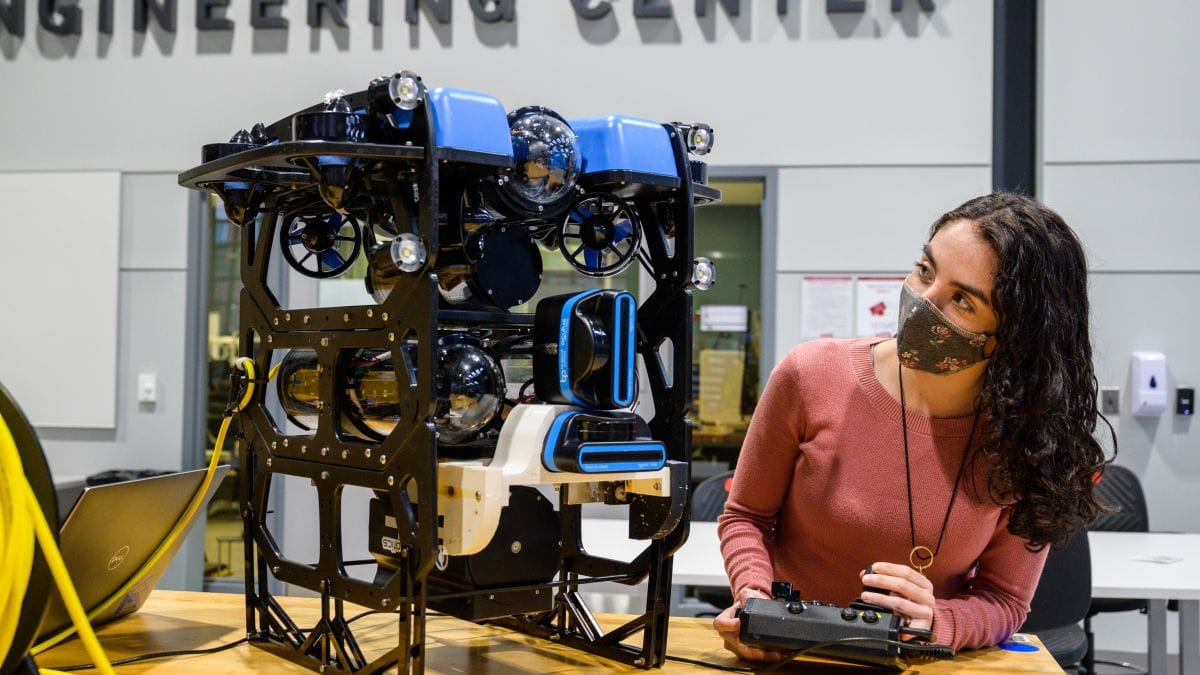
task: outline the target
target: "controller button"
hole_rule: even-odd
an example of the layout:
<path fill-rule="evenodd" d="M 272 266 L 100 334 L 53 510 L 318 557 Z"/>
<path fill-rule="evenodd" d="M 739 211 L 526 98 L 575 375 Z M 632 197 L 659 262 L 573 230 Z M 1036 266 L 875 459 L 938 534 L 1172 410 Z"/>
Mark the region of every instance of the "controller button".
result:
<path fill-rule="evenodd" d="M 847 621 L 854 621 L 858 616 L 856 611 L 850 608 L 843 608 L 840 613 L 841 618 Z"/>
<path fill-rule="evenodd" d="M 786 607 L 788 612 L 792 614 L 798 614 L 803 613 L 804 609 L 803 603 L 797 602 L 789 602 Z"/>
<path fill-rule="evenodd" d="M 871 624 L 875 623 L 879 620 L 880 616 L 876 611 L 872 610 L 867 610 L 863 615 L 863 620 L 867 623 Z"/>

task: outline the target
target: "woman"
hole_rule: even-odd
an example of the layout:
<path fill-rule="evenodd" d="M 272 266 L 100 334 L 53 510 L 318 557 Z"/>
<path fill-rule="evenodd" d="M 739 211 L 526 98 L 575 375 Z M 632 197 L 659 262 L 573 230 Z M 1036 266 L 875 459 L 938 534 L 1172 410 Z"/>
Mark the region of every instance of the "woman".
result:
<path fill-rule="evenodd" d="M 803 597 L 844 605 L 856 597 L 896 612 L 909 627 L 932 630 L 935 642 L 959 649 L 987 647 L 1005 639 L 1023 623 L 1050 544 L 1064 542 L 1077 522 L 1089 522 L 1100 509 L 1092 494 L 1092 478 L 1105 464 L 1104 452 L 1093 436 L 1098 416 L 1088 323 L 1087 274 L 1084 253 L 1076 236 L 1057 214 L 1023 195 L 999 193 L 973 199 L 938 219 L 901 292 L 898 333 L 895 339 L 820 340 L 797 345 L 774 370 L 751 422 L 725 510 L 717 527 L 736 603 L 714 621 L 728 648 L 746 659 L 775 660 L 784 656 L 740 644 L 734 610 L 750 597 L 769 597 L 772 580 L 790 581 Z"/>

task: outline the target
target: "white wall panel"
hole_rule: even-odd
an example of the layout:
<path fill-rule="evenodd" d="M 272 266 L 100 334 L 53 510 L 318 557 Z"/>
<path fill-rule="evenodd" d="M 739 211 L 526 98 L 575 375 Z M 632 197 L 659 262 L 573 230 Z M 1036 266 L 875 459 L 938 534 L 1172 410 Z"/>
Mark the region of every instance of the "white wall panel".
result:
<path fill-rule="evenodd" d="M 166 269 L 183 270 L 187 267 L 188 191 L 179 187 L 175 173 L 127 174 L 122 176 L 121 268 L 126 269 Z"/>
<path fill-rule="evenodd" d="M 0 330 L 0 377 L 35 427 L 113 428 L 115 424 L 114 380 L 117 361 L 118 284 L 120 205 L 120 175 L 114 172 L 0 173 L 0 203 L 5 204 L 0 223 L 6 241 L 0 249 L 0 306 L 6 318 L 4 330 Z"/>
<path fill-rule="evenodd" d="M 110 375 L 107 386 L 117 399 L 115 429 L 38 429 L 53 474 L 83 476 L 111 468 L 177 470 L 184 467 L 182 455 L 184 349 L 186 273 L 182 271 L 127 271 L 121 273 L 121 298 L 119 358 L 116 376 Z M 138 403 L 136 395 L 137 373 L 149 373 L 157 376 L 160 395 L 157 404 Z M 70 407 L 79 398 L 69 378 L 59 387 L 43 387 L 63 405 Z"/>
<path fill-rule="evenodd" d="M 970 198 L 990 192 L 990 167 L 912 167 L 800 168 L 784 169 L 779 172 L 779 221 L 776 269 L 780 271 L 878 271 L 908 268 L 924 243 L 929 227 L 939 216 Z"/>
<path fill-rule="evenodd" d="M 1043 3 L 1045 20 L 1043 45 L 1044 155 L 1046 162 L 1200 159 L 1200 42 L 1195 37 L 1200 21 L 1200 3 L 1190 0 L 1156 0 L 1152 2 L 1130 2 L 1126 0 L 1054 0 Z"/>
<path fill-rule="evenodd" d="M 1043 170 L 1042 197 L 1048 205 L 1057 210 L 1080 236 L 1089 254 L 1089 264 L 1092 269 L 1111 271 L 1183 271 L 1200 272 L 1200 162 L 1192 163 L 1070 165 L 1046 165 Z"/>
<path fill-rule="evenodd" d="M 790 16 L 777 17 L 774 2 L 743 0 L 741 16 L 732 20 L 713 2 L 707 19 L 697 19 L 692 0 L 675 0 L 673 20 L 634 20 L 631 2 L 616 2 L 607 21 L 578 21 L 568 2 L 520 2 L 516 25 L 487 25 L 474 20 L 465 2 L 455 2 L 451 26 L 433 25 L 424 13 L 415 29 L 404 23 L 404 2 L 385 2 L 382 27 L 368 25 L 368 2 L 348 2 L 349 28 L 312 30 L 305 25 L 305 3 L 291 2 L 281 7 L 291 24 L 287 31 L 254 30 L 248 25 L 249 0 L 233 0 L 226 14 L 236 23 L 232 34 L 197 33 L 188 4 L 180 4 L 178 33 L 136 36 L 130 28 L 131 2 L 115 2 L 115 34 L 102 45 L 91 5 L 84 9 L 84 31 L 71 58 L 52 58 L 63 50 L 54 36 L 28 37 L 0 54 L 6 100 L 27 103 L 0 109 L 1 169 L 42 167 L 119 168 L 126 171 L 178 171 L 199 161 L 201 144 L 222 140 L 259 120 L 269 122 L 316 102 L 331 88 L 360 89 L 376 75 L 401 67 L 416 70 L 431 84 L 479 90 L 496 95 L 510 108 L 538 102 L 571 117 L 619 112 L 664 120 L 703 120 L 713 125 L 719 136 L 714 161 L 729 165 L 872 163 L 984 163 L 990 162 L 992 3 L 940 1 L 932 14 L 921 12 L 915 0 L 905 1 L 903 13 L 892 15 L 889 0 L 870 0 L 866 15 L 826 15 L 824 1 L 793 1 Z"/>

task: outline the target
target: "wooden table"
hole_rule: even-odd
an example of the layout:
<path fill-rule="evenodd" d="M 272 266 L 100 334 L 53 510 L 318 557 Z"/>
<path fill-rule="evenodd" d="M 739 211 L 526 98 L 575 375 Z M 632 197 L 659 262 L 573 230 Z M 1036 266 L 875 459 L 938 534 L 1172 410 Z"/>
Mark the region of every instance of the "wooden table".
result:
<path fill-rule="evenodd" d="M 482 626 L 439 615 L 427 619 L 427 673 L 511 674 L 524 673 L 638 673 L 643 671 L 533 637 L 498 628 Z M 111 659 L 159 651 L 213 647 L 245 636 L 243 599 L 242 595 L 162 591 L 155 591 L 139 612 L 99 628 L 100 641 Z M 120 667 L 120 673 L 305 673 L 312 672 L 251 645 L 242 645 L 215 654 L 174 658 Z M 1024 654 L 995 649 L 960 654 L 955 660 L 922 664 L 909 673 L 1062 673 L 1045 650 Z M 737 660 L 723 650 L 709 619 L 673 618 L 668 634 L 668 653 L 716 664 L 735 665 Z M 367 617 L 354 624 L 356 634 L 368 657 L 395 645 L 395 617 L 379 615 Z M 88 661 L 76 639 L 43 653 L 37 660 L 40 667 L 64 666 Z M 280 598 L 281 603 L 301 624 L 318 618 L 318 601 L 310 598 Z M 797 662 L 780 671 L 846 673 L 848 669 Z M 668 661 L 662 671 L 672 673 L 713 673 L 711 669 Z M 605 628 L 617 625 L 622 617 L 598 616 Z"/>
<path fill-rule="evenodd" d="M 1148 669 L 1151 675 L 1163 675 L 1168 672 L 1167 659 L 1167 600 L 1179 600 L 1179 616 L 1180 672 L 1186 675 L 1200 675 L 1200 533 L 1150 533 L 1089 531 L 1089 543 L 1092 566 L 1092 596 L 1098 598 L 1119 598 L 1146 599 L 1148 603 Z M 1166 564 L 1140 560 L 1138 556 L 1171 556 L 1179 561 Z"/>

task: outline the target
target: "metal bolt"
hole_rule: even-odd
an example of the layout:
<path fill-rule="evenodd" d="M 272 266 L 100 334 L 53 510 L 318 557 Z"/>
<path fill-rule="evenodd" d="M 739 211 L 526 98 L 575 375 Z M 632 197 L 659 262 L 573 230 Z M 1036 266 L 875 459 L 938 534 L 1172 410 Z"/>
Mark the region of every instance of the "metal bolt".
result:
<path fill-rule="evenodd" d="M 388 476 L 387 483 L 389 487 L 394 486 L 395 482 L 395 480 L 394 476 Z"/>
<path fill-rule="evenodd" d="M 321 450 L 321 455 L 323 456 L 327 456 L 329 452 L 330 449 L 327 447 L 323 447 Z"/>
<path fill-rule="evenodd" d="M 383 598 L 381 602 L 382 606 L 387 606 L 390 604 L 390 600 L 386 598 Z"/>
<path fill-rule="evenodd" d="M 320 475 L 321 479 L 324 480 L 329 479 L 329 475 L 328 471 L 322 471 Z"/>
<path fill-rule="evenodd" d="M 653 484 L 653 489 L 656 491 L 661 491 L 661 483 L 657 482 Z"/>
<path fill-rule="evenodd" d="M 368 318 L 372 318 L 374 315 L 373 309 L 369 308 L 366 310 L 366 314 Z"/>
<path fill-rule="evenodd" d="M 552 641 L 559 641 L 561 637 L 559 633 L 552 633 L 548 638 Z"/>
<path fill-rule="evenodd" d="M 289 313 L 285 313 L 285 321 L 289 322 L 291 321 L 291 317 L 290 312 Z"/>
<path fill-rule="evenodd" d="M 365 451 L 365 457 L 369 459 L 372 455 L 372 450 L 368 447 Z"/>
<path fill-rule="evenodd" d="M 266 465 L 267 467 L 271 467 L 272 465 L 272 459 L 268 457 L 266 461 Z"/>
<path fill-rule="evenodd" d="M 387 338 L 389 342 L 394 342 L 395 340 L 395 333 L 393 332 L 389 332 Z"/>
<path fill-rule="evenodd" d="M 476 491 L 474 496 L 475 496 L 476 501 L 481 501 L 482 497 L 481 492 L 477 491 Z"/>
<path fill-rule="evenodd" d="M 307 446 L 303 444 L 302 444 L 301 448 L 301 452 L 302 454 L 306 454 L 307 450 Z"/>
<path fill-rule="evenodd" d="M 382 320 L 386 322 L 387 321 L 389 320 L 389 315 L 387 312 L 383 312 L 382 315 Z"/>
<path fill-rule="evenodd" d="M 409 554 L 409 551 L 407 547 L 403 547 L 401 551 L 401 557 L 403 558 L 407 558 Z"/>
<path fill-rule="evenodd" d="M 303 318 L 303 322 L 304 324 L 308 324 L 310 320 L 310 316 L 308 315 L 304 315 Z"/>
<path fill-rule="evenodd" d="M 646 662 L 644 658 L 642 657 L 638 657 L 633 662 L 635 666 L 640 667 L 644 666 Z"/>
<path fill-rule="evenodd" d="M 489 594 L 488 598 L 489 600 L 493 600 L 495 599 L 495 595 L 493 594 Z"/>
<path fill-rule="evenodd" d="M 277 449 L 278 445 L 278 443 L 274 441 L 272 441 L 271 444 L 271 449 L 273 450 Z"/>
<path fill-rule="evenodd" d="M 280 571 L 281 567 L 277 565 L 272 567 L 272 572 L 277 575 Z"/>
<path fill-rule="evenodd" d="M 512 542 L 510 549 L 513 554 L 519 554 L 522 549 L 522 545 L 521 541 L 517 540 Z"/>
<path fill-rule="evenodd" d="M 325 347 L 329 345 L 330 341 L 328 337 L 322 337 L 320 341 L 321 346 Z"/>
<path fill-rule="evenodd" d="M 273 325 L 278 326 L 279 324 L 279 319 L 278 317 L 274 317 L 273 320 Z"/>
<path fill-rule="evenodd" d="M 343 321 L 345 322 L 349 322 L 350 320 L 350 315 L 348 312 L 343 314 Z"/>
<path fill-rule="evenodd" d="M 344 460 L 348 458 L 348 450 L 344 449 L 341 454 L 341 458 Z"/>
<path fill-rule="evenodd" d="M 267 338 L 267 342 L 269 343 L 273 343 L 273 336 L 268 335 Z"/>
<path fill-rule="evenodd" d="M 282 444 L 285 448 L 288 447 L 289 443 L 289 441 L 286 437 L 284 440 L 283 438 Z"/>
<path fill-rule="evenodd" d="M 379 460 L 381 465 L 386 464 L 387 459 L 386 454 L 381 454 Z"/>

